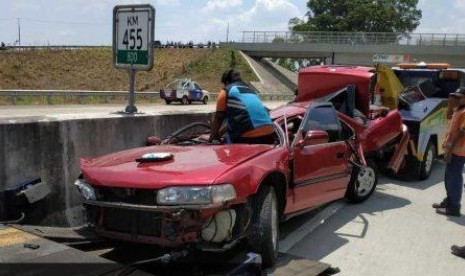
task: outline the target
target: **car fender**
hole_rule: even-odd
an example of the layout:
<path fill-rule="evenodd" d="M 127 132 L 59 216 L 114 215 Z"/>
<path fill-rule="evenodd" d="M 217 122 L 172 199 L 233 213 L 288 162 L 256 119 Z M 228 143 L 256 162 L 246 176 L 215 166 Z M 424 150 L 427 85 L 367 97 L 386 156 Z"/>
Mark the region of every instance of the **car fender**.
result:
<path fill-rule="evenodd" d="M 435 145 L 439 155 L 443 154 L 444 152 L 441 145 L 442 145 L 446 137 L 447 125 L 448 125 L 447 118 L 447 109 L 443 107 L 433 113 L 429 115 L 421 122 L 419 131 L 418 136 L 416 156 L 419 161 L 423 161 L 423 156 L 425 153 L 428 143 L 432 137 L 435 137 Z"/>
<path fill-rule="evenodd" d="M 233 184 L 236 190 L 237 198 L 239 201 L 243 201 L 258 192 L 260 185 L 265 182 L 270 175 L 278 174 L 281 175 L 288 181 L 290 173 L 287 160 L 288 154 L 284 147 L 279 147 L 264 153 L 258 157 L 243 163 L 235 167 L 223 175 L 219 179 L 215 179 L 215 183 L 229 183 Z"/>
<path fill-rule="evenodd" d="M 380 117 L 370 122 L 367 127 L 360 136 L 365 154 L 379 150 L 399 136 L 402 132 L 403 126 L 402 119 L 400 114 L 397 110 L 393 110 L 388 113 L 386 117 Z"/>

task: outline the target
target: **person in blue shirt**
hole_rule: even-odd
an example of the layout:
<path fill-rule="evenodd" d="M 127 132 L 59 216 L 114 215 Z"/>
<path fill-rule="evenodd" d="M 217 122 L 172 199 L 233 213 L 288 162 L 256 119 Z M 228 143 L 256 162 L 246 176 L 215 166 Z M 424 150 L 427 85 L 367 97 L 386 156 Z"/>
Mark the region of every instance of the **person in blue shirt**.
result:
<path fill-rule="evenodd" d="M 270 118 L 268 109 L 262 103 L 256 91 L 250 88 L 242 79 L 239 71 L 233 69 L 229 69 L 223 73 L 221 81 L 225 87 L 219 92 L 216 106 L 216 110 L 212 126 L 210 137 L 210 141 L 220 138 L 220 128 L 223 122 L 226 121 L 228 142 L 233 143 L 262 144 L 274 144 L 275 138 L 273 124 Z"/>

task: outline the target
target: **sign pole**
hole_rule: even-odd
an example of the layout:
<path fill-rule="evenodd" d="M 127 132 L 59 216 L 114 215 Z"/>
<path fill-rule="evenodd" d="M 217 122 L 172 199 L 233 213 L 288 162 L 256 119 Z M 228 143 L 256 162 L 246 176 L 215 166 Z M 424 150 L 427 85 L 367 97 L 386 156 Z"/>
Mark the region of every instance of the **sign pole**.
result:
<path fill-rule="evenodd" d="M 129 99 L 128 104 L 126 107 L 125 112 L 130 113 L 130 114 L 135 113 L 138 111 L 136 106 L 135 105 L 135 78 L 136 70 L 133 68 L 132 68 L 128 70 L 129 76 Z"/>

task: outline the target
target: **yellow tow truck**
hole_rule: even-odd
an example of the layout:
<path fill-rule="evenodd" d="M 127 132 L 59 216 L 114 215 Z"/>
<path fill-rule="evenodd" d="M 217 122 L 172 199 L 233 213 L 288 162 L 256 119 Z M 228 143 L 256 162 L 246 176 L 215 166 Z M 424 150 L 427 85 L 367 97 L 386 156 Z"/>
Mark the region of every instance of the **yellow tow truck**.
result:
<path fill-rule="evenodd" d="M 460 87 L 465 85 L 465 69 L 452 68 L 449 64 L 442 63 L 428 64 L 422 62 L 417 64 L 409 63 L 404 63 L 392 68 L 385 65 L 376 65 L 376 85 L 372 103 L 394 109 L 398 109 L 402 115 L 403 123 L 408 126 L 410 135 L 408 160 L 414 164 L 415 174 L 421 179 L 428 178 L 433 168 L 435 157 L 445 154 L 442 148 L 448 122 L 448 98 L 450 93 L 454 92 Z"/>

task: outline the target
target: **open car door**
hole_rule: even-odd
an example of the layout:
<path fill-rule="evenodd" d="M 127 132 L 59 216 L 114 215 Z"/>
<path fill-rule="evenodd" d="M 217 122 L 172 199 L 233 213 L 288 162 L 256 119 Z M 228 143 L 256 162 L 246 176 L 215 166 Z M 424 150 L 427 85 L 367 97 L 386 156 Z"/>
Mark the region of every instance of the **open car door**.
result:
<path fill-rule="evenodd" d="M 295 138 L 291 149 L 294 155 L 294 204 L 295 210 L 300 210 L 310 208 L 343 197 L 351 176 L 351 170 L 349 167 L 349 160 L 351 153 L 349 148 L 344 140 L 342 126 L 331 103 L 316 103 L 310 106 L 305 115 L 296 138 Z"/>

